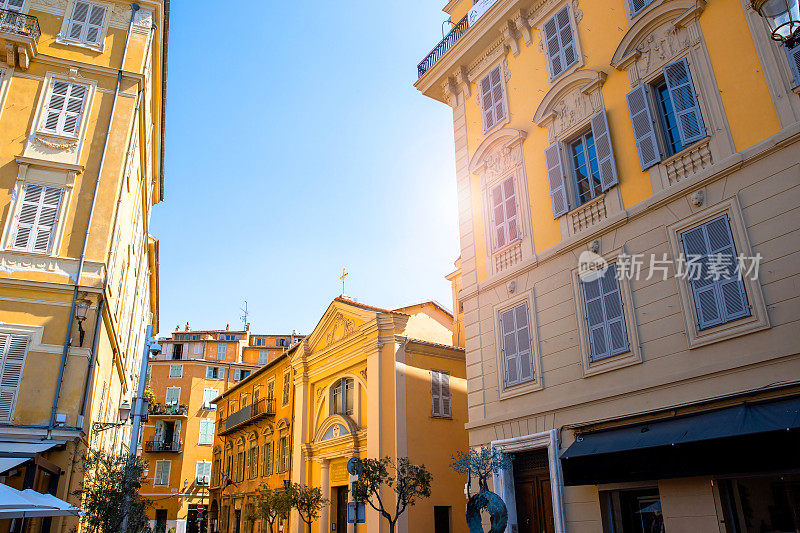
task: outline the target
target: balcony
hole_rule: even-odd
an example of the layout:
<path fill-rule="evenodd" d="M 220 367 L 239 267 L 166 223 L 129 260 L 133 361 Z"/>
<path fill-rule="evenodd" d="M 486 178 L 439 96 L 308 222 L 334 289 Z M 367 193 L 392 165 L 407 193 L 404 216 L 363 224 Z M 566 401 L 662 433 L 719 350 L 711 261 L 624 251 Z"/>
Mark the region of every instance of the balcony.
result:
<path fill-rule="evenodd" d="M 9 67 L 15 67 L 19 60 L 19 66 L 25 71 L 28 67 L 31 59 L 36 55 L 37 45 L 41 33 L 37 17 L 14 11 L 0 9 L 0 51 L 6 51 L 6 62 Z"/>
<path fill-rule="evenodd" d="M 262 399 L 237 411 L 226 418 L 221 425 L 222 429 L 219 432 L 220 435 L 225 435 L 242 425 L 246 423 L 265 416 L 275 414 L 275 398 L 268 398 Z"/>
<path fill-rule="evenodd" d="M 162 404 L 156 403 L 149 406 L 149 415 L 157 417 L 161 416 L 166 417 L 187 417 L 188 413 L 188 406 L 185 404 L 178 405 L 170 404 Z"/>
<path fill-rule="evenodd" d="M 156 453 L 161 452 L 171 452 L 180 453 L 182 450 L 182 443 L 178 441 L 151 440 L 146 442 L 144 448 L 146 452 Z"/>
<path fill-rule="evenodd" d="M 438 44 L 418 65 L 418 77 L 422 77 L 468 30 L 469 26 L 469 14 L 464 16 Z"/>

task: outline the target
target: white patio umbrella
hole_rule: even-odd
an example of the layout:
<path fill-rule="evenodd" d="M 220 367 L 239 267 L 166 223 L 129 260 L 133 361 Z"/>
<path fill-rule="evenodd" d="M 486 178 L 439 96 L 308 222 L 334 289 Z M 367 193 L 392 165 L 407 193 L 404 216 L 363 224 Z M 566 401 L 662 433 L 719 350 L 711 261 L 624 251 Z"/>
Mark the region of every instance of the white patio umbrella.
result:
<path fill-rule="evenodd" d="M 7 485 L 0 484 L 0 519 L 62 516 L 81 516 L 82 510 L 52 495 L 39 493 L 31 489 L 19 491 Z"/>

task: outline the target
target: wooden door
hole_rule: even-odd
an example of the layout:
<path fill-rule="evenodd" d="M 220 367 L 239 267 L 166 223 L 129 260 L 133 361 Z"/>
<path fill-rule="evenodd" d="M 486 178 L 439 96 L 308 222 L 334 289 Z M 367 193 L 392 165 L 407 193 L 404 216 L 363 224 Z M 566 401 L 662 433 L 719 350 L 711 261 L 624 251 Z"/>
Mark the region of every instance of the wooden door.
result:
<path fill-rule="evenodd" d="M 347 514 L 348 492 L 348 488 L 345 486 L 340 486 L 336 488 L 337 493 L 336 496 L 337 502 L 336 525 L 336 532 L 347 532 Z"/>
<path fill-rule="evenodd" d="M 517 513 L 518 533 L 554 533 L 554 525 L 550 485 L 549 468 L 546 449 L 516 455 L 513 465 Z"/>

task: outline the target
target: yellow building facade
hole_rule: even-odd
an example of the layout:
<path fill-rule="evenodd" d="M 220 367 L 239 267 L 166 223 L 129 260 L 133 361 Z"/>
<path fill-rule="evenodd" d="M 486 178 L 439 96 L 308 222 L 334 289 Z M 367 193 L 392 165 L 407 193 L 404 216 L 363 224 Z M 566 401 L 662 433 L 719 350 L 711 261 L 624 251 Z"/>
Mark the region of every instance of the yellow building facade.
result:
<path fill-rule="evenodd" d="M 268 531 L 267 523 L 254 517 L 255 493 L 260 487 L 281 488 L 290 478 L 294 401 L 293 376 L 287 353 L 281 353 L 251 375 L 218 397 L 216 403 L 220 419 L 213 451 L 211 502 L 209 510 L 210 531 L 259 533 Z M 288 518 L 277 518 L 274 528 L 275 533 L 288 532 Z"/>
<path fill-rule="evenodd" d="M 218 472 L 212 473 L 217 425 L 225 425 L 231 406 L 213 402 L 219 397 L 227 395 L 269 363 L 285 359 L 285 351 L 299 337 L 295 334 L 279 335 L 251 334 L 248 324 L 245 330 L 190 330 L 188 323 L 184 330 L 177 330 L 168 338 L 159 340 L 162 352 L 150 359 L 148 373 L 148 386 L 155 398 L 149 409 L 149 420 L 143 425 L 140 454 L 148 462 L 145 479 L 140 492 L 151 504 L 147 511 L 153 531 L 160 533 L 201 533 L 209 531 L 209 517 L 218 515 L 210 497 L 219 481 Z"/>
<path fill-rule="evenodd" d="M 432 495 L 410 508 L 398 523 L 398 531 L 466 531 L 463 510 L 463 478 L 450 469 L 451 455 L 466 448 L 466 372 L 462 349 L 453 346 L 453 316 L 433 301 L 393 310 L 379 309 L 340 296 L 331 303 L 312 333 L 289 352 L 294 375 L 294 403 L 292 481 L 319 487 L 328 501 L 311 529 L 316 532 L 353 531 L 353 524 L 347 524 L 348 478 L 346 463 L 349 458 L 408 457 L 412 463 L 425 465 L 433 475 Z M 388 525 L 368 506 L 366 516 L 366 531 L 388 531 Z M 301 533 L 303 524 L 293 514 L 290 531 Z M 386 493 L 383 501 L 394 502 L 393 493 Z"/>
<path fill-rule="evenodd" d="M 454 30 L 418 65 L 418 90 L 452 108 L 461 242 L 460 268 L 452 275 L 464 313 L 471 446 L 490 445 L 515 458 L 512 470 L 495 475 L 493 486 L 509 507 L 509 527 L 517 531 L 746 531 L 751 523 L 778 530 L 799 526 L 780 517 L 798 515 L 786 483 L 795 483 L 791 435 L 771 433 L 767 423 L 742 431 L 713 417 L 798 411 L 800 360 L 797 347 L 798 269 L 791 258 L 798 254 L 797 180 L 800 155 L 800 48 L 773 41 L 766 23 L 748 1 L 658 0 L 486 0 L 451 0 L 445 6 Z M 705 270 L 693 278 L 682 269 L 690 257 L 728 265 L 716 279 Z M 756 278 L 734 268 L 741 258 L 760 260 Z M 715 444 L 694 432 L 696 428 L 720 430 Z M 584 275 L 591 264 L 603 266 L 599 279 Z M 745 441 L 765 452 L 741 455 Z"/>
<path fill-rule="evenodd" d="M 149 233 L 151 208 L 163 198 L 163 139 L 169 2 L 160 0 L 138 2 L 74 0 L 7 0 L 0 3 L 0 219 L 0 370 L 0 457 L 8 458 L 10 448 L 21 461 L 4 461 L 0 481 L 16 488 L 33 488 L 79 505 L 71 495 L 81 480 L 80 459 L 88 447 L 125 451 L 129 442 L 131 424 L 119 421 L 118 406 L 131 403 L 136 388 L 147 326 L 158 327 L 158 242 Z M 0 530 L 60 531 L 72 528 L 75 522 L 59 518 L 0 524 Z"/>

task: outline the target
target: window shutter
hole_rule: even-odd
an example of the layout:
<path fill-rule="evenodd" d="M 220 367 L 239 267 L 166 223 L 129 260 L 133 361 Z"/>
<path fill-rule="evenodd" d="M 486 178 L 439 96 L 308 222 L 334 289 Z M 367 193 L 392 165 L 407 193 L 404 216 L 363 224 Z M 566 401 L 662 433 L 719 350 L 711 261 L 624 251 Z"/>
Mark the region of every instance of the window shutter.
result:
<path fill-rule="evenodd" d="M 564 170 L 562 162 L 560 143 L 556 142 L 545 149 L 545 159 L 547 170 L 553 216 L 555 220 L 569 210 L 569 204 L 566 192 Z"/>
<path fill-rule="evenodd" d="M 627 102 L 641 167 L 643 171 L 661 160 L 661 152 L 657 140 L 655 127 L 649 102 L 648 88 L 646 84 L 641 84 L 626 95 Z"/>
<path fill-rule="evenodd" d="M 686 146 L 706 136 L 706 133 L 690 72 L 687 60 L 684 58 L 664 66 L 663 71 L 678 125 L 678 130 L 682 144 Z"/>
<path fill-rule="evenodd" d="M 0 6 L 1 8 L 16 12 L 21 12 L 24 5 L 24 0 L 8 0 L 3 7 L 2 2 L 0 2 Z"/>
<path fill-rule="evenodd" d="M 603 191 L 607 190 L 618 183 L 618 179 L 612 145 L 610 138 L 610 132 L 607 120 L 607 115 L 605 110 L 601 110 L 590 119 L 592 133 L 594 140 L 601 182 Z"/>
<path fill-rule="evenodd" d="M 589 361 L 596 361 L 628 351 L 629 346 L 622 305 L 622 300 L 616 273 L 616 265 L 611 264 L 601 278 L 588 282 L 582 282 L 585 304 L 585 319 L 587 323 L 590 346 Z"/>
<path fill-rule="evenodd" d="M 68 27 L 67 34 L 70 39 L 77 40 L 81 40 L 87 21 L 89 15 L 90 5 L 89 3 L 78 0 L 75 4 L 73 12 Z"/>
<path fill-rule="evenodd" d="M 440 375 L 438 371 L 431 370 L 430 374 L 431 392 L 431 398 L 432 416 L 441 416 L 441 411 L 440 404 L 441 394 Z"/>
<path fill-rule="evenodd" d="M 174 450 L 178 450 L 180 445 L 181 439 L 181 421 L 177 419 L 174 423 L 173 438 L 173 444 Z"/>
<path fill-rule="evenodd" d="M 547 51 L 548 59 L 550 66 L 550 76 L 552 80 L 563 72 L 563 66 L 561 58 L 557 24 L 554 16 L 544 24 L 543 28 L 545 37 L 545 44 Z"/>
<path fill-rule="evenodd" d="M 218 376 L 219 375 L 218 379 L 222 380 L 225 379 L 225 369 L 224 367 L 220 367 Z"/>
<path fill-rule="evenodd" d="M 498 65 L 487 74 L 480 82 L 482 111 L 484 120 L 484 131 L 490 130 L 502 120 L 506 117 L 503 89 L 501 66 Z"/>
<path fill-rule="evenodd" d="M 571 19 L 568 7 L 564 7 L 543 25 L 545 41 L 550 69 L 550 76 L 551 80 L 557 77 L 578 60 L 571 24 Z"/>
<path fill-rule="evenodd" d="M 14 241 L 15 248 L 44 253 L 49 252 L 53 233 L 56 225 L 62 194 L 61 188 L 30 183 L 25 186 L 23 198 L 17 221 L 17 229 Z"/>
<path fill-rule="evenodd" d="M 101 40 L 102 32 L 107 8 L 96 4 L 92 4 L 89 11 L 88 20 L 86 24 L 85 42 L 88 44 L 92 44 L 99 45 Z"/>
<path fill-rule="evenodd" d="M 219 342 L 217 346 L 217 359 L 220 360 L 225 360 L 226 358 L 226 350 L 227 352 L 226 344 L 223 342 Z"/>
<path fill-rule="evenodd" d="M 493 187 L 490 194 L 491 200 L 492 218 L 495 231 L 495 248 L 500 248 L 506 245 L 505 226 L 505 217 L 503 197 L 502 185 L 498 185 Z"/>
<path fill-rule="evenodd" d="M 800 44 L 795 44 L 793 48 L 789 48 L 788 46 L 784 45 L 790 67 L 793 77 L 793 83 L 795 87 L 800 86 Z"/>
<path fill-rule="evenodd" d="M 521 382 L 528 381 L 533 379 L 533 374 L 531 350 L 531 342 L 529 326 L 528 308 L 526 303 L 516 307 L 515 310 L 518 357 L 519 371 L 519 378 Z"/>
<path fill-rule="evenodd" d="M 162 442 L 163 438 L 164 430 L 164 421 L 156 421 L 155 425 L 154 436 L 154 441 L 158 443 Z"/>
<path fill-rule="evenodd" d="M 213 367 L 209 366 L 207 368 L 206 375 L 206 379 L 212 379 L 214 378 L 213 375 L 214 374 Z"/>
<path fill-rule="evenodd" d="M 503 359 L 505 366 L 505 380 L 507 386 L 515 385 L 520 382 L 518 364 L 518 358 L 517 341 L 516 339 L 514 309 L 501 313 L 501 323 Z"/>
<path fill-rule="evenodd" d="M 600 279 L 582 283 L 583 287 L 585 304 L 585 317 L 588 328 L 588 333 L 590 344 L 590 351 L 589 360 L 592 361 L 602 359 L 609 356 L 608 343 L 606 337 L 604 315 L 602 307 L 602 296 L 600 286 Z"/>
<path fill-rule="evenodd" d="M 46 112 L 43 130 L 56 134 L 77 135 L 87 90 L 85 85 L 74 84 L 59 80 L 53 80 L 51 93 Z"/>
<path fill-rule="evenodd" d="M 451 417 L 451 403 L 450 380 L 450 375 L 445 372 L 441 372 L 439 376 L 441 395 L 441 416 L 446 417 Z"/>
<path fill-rule="evenodd" d="M 737 259 L 733 240 L 727 215 L 708 222 L 683 234 L 682 241 L 688 260 L 695 256 L 700 256 L 701 271 L 692 277 L 690 282 L 698 318 L 698 328 L 704 329 L 750 315 L 749 306 L 741 275 L 735 268 Z M 714 280 L 708 273 L 712 255 L 721 257 L 728 266 L 721 272 L 718 280 Z"/>
<path fill-rule="evenodd" d="M 635 15 L 651 3 L 654 0 L 630 0 L 630 4 L 631 16 Z"/>
<path fill-rule="evenodd" d="M 0 335 L 0 354 L 2 354 L 2 361 L 0 361 L 0 421 L 8 422 L 12 421 L 14 411 L 25 364 L 29 341 L 29 337 L 25 335 Z"/>

